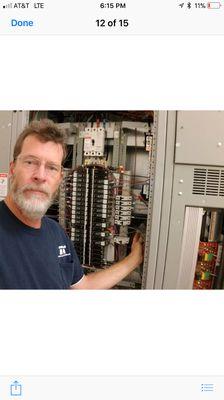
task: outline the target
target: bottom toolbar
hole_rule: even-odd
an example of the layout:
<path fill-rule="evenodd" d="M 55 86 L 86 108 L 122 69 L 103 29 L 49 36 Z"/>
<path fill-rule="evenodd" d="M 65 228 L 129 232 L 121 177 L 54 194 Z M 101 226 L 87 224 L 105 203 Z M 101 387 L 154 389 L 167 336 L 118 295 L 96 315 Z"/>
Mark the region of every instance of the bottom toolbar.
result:
<path fill-rule="evenodd" d="M 172 400 L 207 399 L 219 400 L 224 397 L 224 376 L 124 376 L 28 376 L 23 376 L 14 377 L 2 376 L 0 379 L 0 400 L 6 400 L 19 398 L 25 400 L 33 400 L 51 398 L 58 400 L 64 398 L 67 400 L 77 398 L 80 400 L 87 400 L 91 399 L 96 400 L 125 399 L 134 400 L 138 399 L 147 400 L 153 396 L 153 400 L 171 398 Z"/>

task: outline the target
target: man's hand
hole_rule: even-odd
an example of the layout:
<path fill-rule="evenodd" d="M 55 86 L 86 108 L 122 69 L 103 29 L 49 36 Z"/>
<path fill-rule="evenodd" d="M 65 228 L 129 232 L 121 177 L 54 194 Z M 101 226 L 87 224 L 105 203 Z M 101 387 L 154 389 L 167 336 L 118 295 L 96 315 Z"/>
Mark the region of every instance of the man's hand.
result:
<path fill-rule="evenodd" d="M 143 261 L 144 247 L 144 240 L 141 234 L 140 233 L 136 233 L 134 236 L 132 243 L 130 256 L 135 260 L 134 262 L 136 265 L 136 267 L 140 265 Z"/>
<path fill-rule="evenodd" d="M 141 233 L 136 233 L 133 240 L 130 254 L 122 260 L 107 268 L 84 276 L 81 281 L 76 284 L 71 286 L 72 289 L 108 289 L 114 286 L 123 279 L 142 263 L 143 259 L 143 239 Z"/>

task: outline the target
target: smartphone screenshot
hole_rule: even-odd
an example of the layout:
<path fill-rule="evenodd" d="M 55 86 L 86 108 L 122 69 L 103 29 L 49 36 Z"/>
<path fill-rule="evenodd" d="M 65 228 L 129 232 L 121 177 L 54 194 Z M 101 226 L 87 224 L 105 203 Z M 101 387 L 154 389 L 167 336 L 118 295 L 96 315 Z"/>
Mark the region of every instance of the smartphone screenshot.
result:
<path fill-rule="evenodd" d="M 129 398 L 220 399 L 224 393 L 222 336 L 223 328 L 222 314 L 224 295 L 224 92 L 222 59 L 224 2 L 139 1 L 103 2 L 94 0 L 54 2 L 47 0 L 42 2 L 1 2 L 0 36 L 1 40 L 0 153 L 0 399 L 79 399 Z"/>

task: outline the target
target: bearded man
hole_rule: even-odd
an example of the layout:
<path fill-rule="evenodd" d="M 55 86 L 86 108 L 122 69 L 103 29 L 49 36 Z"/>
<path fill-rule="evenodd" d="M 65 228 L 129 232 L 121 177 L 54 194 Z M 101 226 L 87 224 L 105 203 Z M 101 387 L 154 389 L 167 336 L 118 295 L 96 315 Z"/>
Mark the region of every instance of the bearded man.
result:
<path fill-rule="evenodd" d="M 66 156 L 66 145 L 64 135 L 52 121 L 48 120 L 32 121 L 29 126 L 25 128 L 18 138 L 14 149 L 13 160 L 10 164 L 10 186 L 9 193 L 4 201 L 0 202 L 0 289 L 108 289 L 115 285 L 142 263 L 142 239 L 137 234 L 133 240 L 131 252 L 126 258 L 110 267 L 101 271 L 85 275 L 78 259 L 74 246 L 64 231 L 57 222 L 45 216 L 47 210 L 53 201 L 63 177 L 63 162 Z"/>

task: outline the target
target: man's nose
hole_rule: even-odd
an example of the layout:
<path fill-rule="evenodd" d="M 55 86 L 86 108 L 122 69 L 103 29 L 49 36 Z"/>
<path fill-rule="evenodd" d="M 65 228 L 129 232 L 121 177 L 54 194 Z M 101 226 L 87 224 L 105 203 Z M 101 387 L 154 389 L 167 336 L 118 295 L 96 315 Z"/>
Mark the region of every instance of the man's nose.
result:
<path fill-rule="evenodd" d="M 33 179 L 36 181 L 45 181 L 47 176 L 46 169 L 44 164 L 40 164 L 35 170 L 33 174 Z"/>

